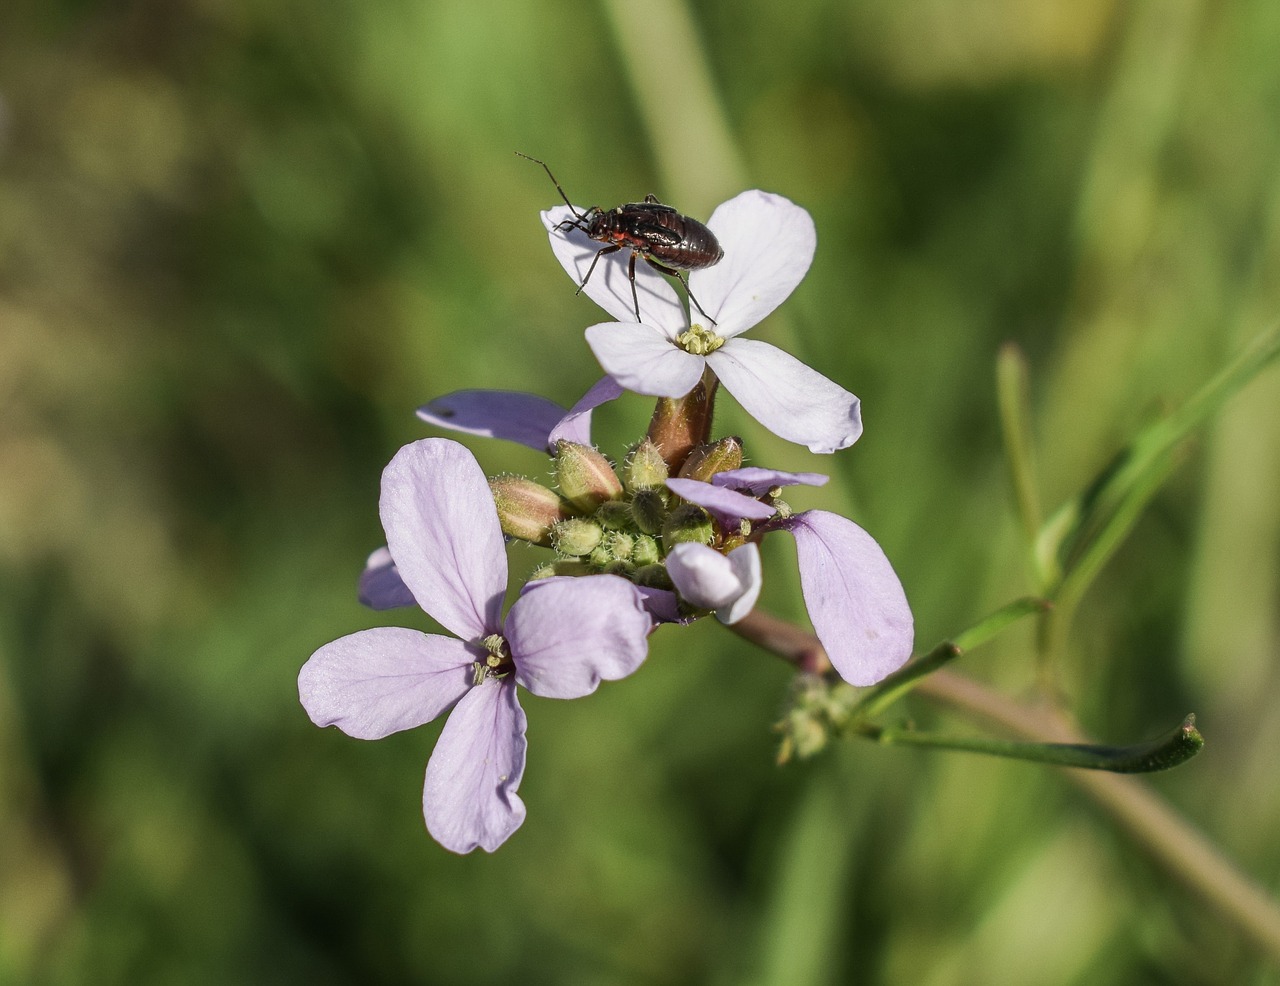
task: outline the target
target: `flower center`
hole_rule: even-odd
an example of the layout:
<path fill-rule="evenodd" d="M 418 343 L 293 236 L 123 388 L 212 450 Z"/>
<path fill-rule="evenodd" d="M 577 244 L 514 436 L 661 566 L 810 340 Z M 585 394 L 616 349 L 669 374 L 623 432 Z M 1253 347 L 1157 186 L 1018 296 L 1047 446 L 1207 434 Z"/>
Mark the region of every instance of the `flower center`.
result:
<path fill-rule="evenodd" d="M 473 685 L 479 685 L 487 678 L 501 679 L 507 676 L 514 667 L 507 642 L 500 634 L 493 634 L 484 638 L 481 642 L 487 653 L 484 659 L 473 663 Z"/>
<path fill-rule="evenodd" d="M 713 331 L 695 323 L 686 331 L 677 336 L 676 341 L 681 348 L 692 355 L 701 356 L 709 355 L 723 346 L 726 340 Z"/>

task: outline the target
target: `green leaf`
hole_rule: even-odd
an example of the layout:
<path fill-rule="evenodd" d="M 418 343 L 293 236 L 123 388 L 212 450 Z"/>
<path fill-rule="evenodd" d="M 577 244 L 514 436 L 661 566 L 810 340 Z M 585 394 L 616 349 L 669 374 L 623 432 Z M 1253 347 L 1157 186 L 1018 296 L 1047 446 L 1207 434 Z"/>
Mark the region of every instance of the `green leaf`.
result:
<path fill-rule="evenodd" d="M 1194 430 L 1209 420 L 1223 405 L 1280 355 L 1280 332 L 1274 327 L 1256 340 L 1179 409 L 1141 431 L 1077 497 L 1063 505 L 1041 529 L 1036 545 L 1043 571 L 1052 572 L 1055 566 L 1062 574 L 1054 598 L 1077 599 L 1128 534 L 1143 509 L 1176 466 L 1180 443 Z"/>

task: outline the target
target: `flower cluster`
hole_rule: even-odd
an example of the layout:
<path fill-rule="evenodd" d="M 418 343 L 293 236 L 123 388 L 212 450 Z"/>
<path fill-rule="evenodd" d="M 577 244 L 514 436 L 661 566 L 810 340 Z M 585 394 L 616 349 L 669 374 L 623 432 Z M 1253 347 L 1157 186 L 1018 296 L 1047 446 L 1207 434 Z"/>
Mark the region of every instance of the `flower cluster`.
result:
<path fill-rule="evenodd" d="M 913 620 L 900 582 L 877 543 L 855 523 L 823 510 L 795 513 L 781 495 L 788 486 L 825 484 L 826 476 L 746 467 L 741 439 L 710 437 L 711 409 L 720 383 L 766 428 L 817 453 L 850 446 L 861 434 L 859 402 L 851 393 L 767 343 L 740 338 L 784 301 L 807 272 L 815 247 L 814 225 L 805 211 L 780 196 L 751 190 L 719 206 L 707 224 L 724 249 L 721 263 L 689 273 L 688 286 L 707 325 L 693 318 L 660 272 L 619 252 L 608 253 L 571 222 L 567 205 L 542 214 L 554 252 L 570 277 L 617 321 L 590 326 L 585 337 L 607 375 L 569 411 L 539 396 L 496 391 L 459 391 L 420 408 L 421 419 L 457 432 L 512 440 L 552 454 L 554 485 L 509 475 L 487 479 L 469 450 L 448 439 L 424 439 L 402 448 L 383 472 L 380 510 L 388 545 L 372 554 L 360 579 L 360 599 L 375 610 L 417 605 L 454 637 L 392 627 L 360 631 L 322 646 L 298 676 L 301 701 L 313 721 L 364 739 L 379 738 L 450 713 L 427 768 L 422 807 L 430 835 L 453 852 L 496 849 L 522 823 L 526 808 L 517 793 L 526 759 L 525 722 L 516 685 L 545 698 L 579 698 L 636 670 L 646 657 L 648 636 L 660 625 L 679 625 L 710 614 L 729 625 L 749 617 L 762 589 L 761 545 L 768 534 L 785 530 L 796 542 L 802 590 L 812 623 L 838 674 L 855 686 L 877 682 L 907 661 L 912 648 Z M 590 443 L 591 412 L 626 391 L 660 398 L 648 434 L 616 465 Z M 550 550 L 503 618 L 508 576 L 503 535 Z"/>

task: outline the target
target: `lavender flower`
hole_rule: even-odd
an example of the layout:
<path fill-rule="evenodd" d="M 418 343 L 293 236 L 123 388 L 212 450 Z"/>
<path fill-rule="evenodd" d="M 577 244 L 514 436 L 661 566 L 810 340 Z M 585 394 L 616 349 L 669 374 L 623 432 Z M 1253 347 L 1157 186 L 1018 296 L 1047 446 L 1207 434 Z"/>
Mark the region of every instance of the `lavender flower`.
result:
<path fill-rule="evenodd" d="M 516 683 L 543 697 L 574 698 L 592 693 L 600 681 L 628 676 L 645 659 L 651 623 L 636 587 L 615 576 L 544 580 L 528 585 L 503 621 L 500 610 L 507 583 L 507 563 L 496 511 L 485 477 L 471 453 L 453 441 L 429 438 L 402 448 L 384 471 L 380 510 L 390 556 L 403 583 L 426 612 L 458 638 L 393 627 L 364 630 L 333 641 L 315 652 L 299 674 L 300 701 L 317 725 L 336 725 L 353 738 L 374 739 L 428 722 L 452 707 L 426 770 L 423 801 L 427 830 L 446 848 L 463 854 L 479 847 L 492 852 L 522 824 L 526 808 L 517 793 L 524 767 L 526 719 L 517 698 Z"/>
<path fill-rule="evenodd" d="M 701 504 L 724 523 L 738 520 L 757 521 L 752 535 L 761 535 L 771 530 L 786 530 L 796 539 L 802 591 L 813 627 L 837 673 L 852 685 L 868 685 L 877 682 L 904 664 L 912 653 L 913 621 L 903 588 L 885 554 L 869 534 L 853 522 L 827 511 L 813 510 L 790 516 L 755 497 L 791 484 L 817 485 L 826 478 L 812 473 L 795 474 L 752 468 L 718 473 L 711 484 L 688 480 L 671 480 L 667 483 L 684 499 Z M 693 584 L 695 593 L 710 597 L 702 582 L 713 582 L 724 591 L 729 585 L 725 572 L 712 572 Z M 672 576 L 683 596 L 682 577 L 672 571 Z M 763 507 L 774 519 L 758 523 Z M 702 559 L 705 570 L 711 563 Z"/>
<path fill-rule="evenodd" d="M 583 291 L 619 321 L 594 325 L 586 330 L 587 340 L 604 370 L 626 389 L 645 395 L 676 398 L 689 393 L 708 365 L 749 414 L 775 434 L 820 453 L 833 452 L 851 445 L 862 433 L 859 401 L 854 395 L 772 345 L 739 337 L 766 317 L 794 290 L 811 264 L 817 238 L 809 213 L 781 196 L 752 189 L 719 206 L 707 222 L 725 251 L 718 265 L 688 273 L 689 287 L 715 325 L 705 326 L 691 321 L 669 281 L 645 263 L 635 265 L 636 289 L 644 323 L 635 322 L 625 251 L 601 258 Z M 571 212 L 563 205 L 541 214 L 557 258 L 576 283 L 580 284 L 601 246 L 579 230 L 556 228 Z"/>

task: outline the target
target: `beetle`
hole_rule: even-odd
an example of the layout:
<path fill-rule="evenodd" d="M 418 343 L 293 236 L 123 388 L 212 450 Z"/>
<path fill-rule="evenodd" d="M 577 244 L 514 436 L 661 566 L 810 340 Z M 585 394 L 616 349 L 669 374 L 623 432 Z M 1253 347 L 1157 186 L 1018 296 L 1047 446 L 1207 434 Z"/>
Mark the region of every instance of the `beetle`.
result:
<path fill-rule="evenodd" d="M 684 272 L 712 267 L 722 259 L 723 251 L 716 237 L 706 225 L 662 203 L 651 193 L 641 202 L 624 204 L 608 210 L 593 206 L 583 213 L 577 211 L 545 162 L 517 151 L 517 155 L 542 166 L 572 214 L 572 218 L 564 220 L 555 227 L 559 230 L 578 229 L 593 240 L 607 244 L 597 252 L 577 292 L 585 287 L 601 257 L 626 249 L 631 251 L 628 271 L 636 317 L 640 321 L 638 298 L 635 283 L 635 267 L 637 255 L 659 272 L 674 277 L 682 283 L 691 303 L 712 325 L 717 324 L 702 308 L 690 291 Z"/>

